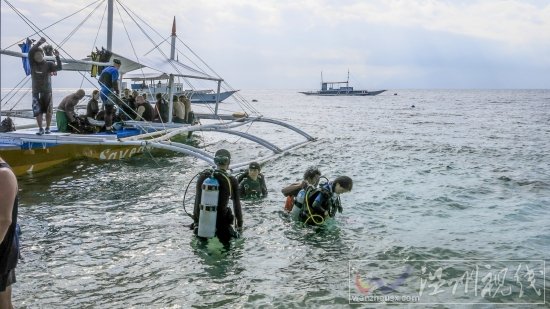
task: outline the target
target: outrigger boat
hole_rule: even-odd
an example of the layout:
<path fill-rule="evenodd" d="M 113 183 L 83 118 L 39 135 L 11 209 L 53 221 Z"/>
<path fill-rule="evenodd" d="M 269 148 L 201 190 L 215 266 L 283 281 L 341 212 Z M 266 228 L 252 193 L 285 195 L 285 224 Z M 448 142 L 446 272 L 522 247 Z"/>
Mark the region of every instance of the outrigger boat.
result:
<path fill-rule="evenodd" d="M 387 90 L 378 90 L 374 91 L 362 90 L 356 90 L 351 86 L 349 86 L 349 70 L 348 72 L 347 81 L 331 82 L 324 82 L 322 74 L 321 72 L 321 90 L 317 91 L 313 91 L 299 92 L 306 95 L 325 96 L 372 96 L 377 95 L 386 91 Z"/>
<path fill-rule="evenodd" d="M 58 132 L 53 125 L 51 134 L 36 135 L 37 128 L 30 126 L 18 126 L 16 131 L 0 133 L 0 154 L 12 167 L 16 175 L 43 170 L 77 158 L 89 158 L 101 160 L 115 160 L 129 158 L 150 149 L 163 149 L 195 157 L 213 164 L 213 154 L 186 143 L 172 141 L 174 137 L 188 137 L 190 132 L 216 132 L 224 134 L 236 135 L 269 149 L 270 153 L 260 158 L 252 158 L 248 161 L 232 164 L 231 168 L 238 169 L 247 166 L 250 161 L 264 162 L 287 151 L 304 145 L 316 139 L 298 128 L 279 120 L 265 117 L 243 98 L 238 96 L 238 111 L 230 114 L 222 114 L 218 112 L 218 99 L 213 108 L 208 105 L 207 113 L 194 113 L 198 123 L 189 124 L 171 123 L 157 123 L 131 120 L 120 123 L 116 134 L 97 133 L 91 134 L 75 134 Z M 170 57 L 166 56 L 160 48 L 165 39 L 160 43 L 155 42 L 147 35 L 158 54 L 153 56 L 151 51 L 141 56 L 134 50 L 133 56 L 123 55 L 112 51 L 113 14 L 113 0 L 102 0 L 95 2 L 63 19 L 64 20 L 86 10 L 92 10 L 82 22 L 61 42 L 66 42 L 94 13 L 107 4 L 107 50 L 112 54 L 107 61 L 95 61 L 88 57 L 80 60 L 70 57 L 63 44 L 55 44 L 56 41 L 45 32 L 50 26 L 40 29 L 19 10 L 7 0 L 2 1 L 2 20 L 10 7 L 35 33 L 48 38 L 48 43 L 53 43 L 61 50 L 63 69 L 58 75 L 68 74 L 64 71 L 76 71 L 82 76 L 82 80 L 90 83 L 91 87 L 98 88 L 97 80 L 88 76 L 94 66 L 109 66 L 114 58 L 121 60 L 122 64 L 119 71 L 122 76 L 129 72 L 141 74 L 144 79 L 147 70 L 168 76 L 169 119 L 172 119 L 172 97 L 175 92 L 174 81 L 176 77 L 190 84 L 194 80 L 210 81 L 218 83 L 217 97 L 219 98 L 221 84 L 226 82 L 216 74 L 207 74 L 204 70 L 184 64 L 176 60 L 176 40 L 175 17 L 172 29 Z M 249 127 L 256 123 L 264 123 L 281 126 L 296 134 L 299 140 L 284 147 L 280 147 L 267 140 L 249 133 Z M 30 76 L 25 76 L 16 88 L 0 99 L 0 107 L 6 107 L 9 102 L 22 92 L 18 102 L 8 110 L 0 111 L 0 121 L 2 116 L 20 117 L 25 115 L 26 111 L 17 111 L 13 108 L 23 99 L 30 101 L 29 89 L 22 88 L 30 81 Z M 117 1 L 119 12 L 124 12 L 144 34 L 142 25 L 146 22 L 137 16 L 130 8 Z M 9 50 L 17 43 L 0 50 L 0 54 L 19 61 L 27 59 L 27 52 Z M 244 125 L 247 131 L 238 131 Z M 18 42 L 27 37 L 19 37 Z"/>

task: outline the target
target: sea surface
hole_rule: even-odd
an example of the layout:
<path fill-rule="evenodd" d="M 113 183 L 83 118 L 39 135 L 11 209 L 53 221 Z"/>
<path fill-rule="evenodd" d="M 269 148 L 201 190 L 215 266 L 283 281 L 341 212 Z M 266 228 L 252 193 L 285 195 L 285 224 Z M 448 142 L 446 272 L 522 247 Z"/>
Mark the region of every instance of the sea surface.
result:
<path fill-rule="evenodd" d="M 205 245 L 197 241 L 187 226 L 192 222 L 183 208 L 192 211 L 194 176 L 208 165 L 191 157 L 154 151 L 125 161 L 104 162 L 81 160 L 19 178 L 20 194 L 19 220 L 22 231 L 22 259 L 17 268 L 17 282 L 13 287 L 13 298 L 16 308 L 303 308 L 379 307 L 379 302 L 399 307 L 428 308 L 549 308 L 550 282 L 547 275 L 550 243 L 550 90 L 390 90 L 376 97 L 307 97 L 294 90 L 240 90 L 264 116 L 286 121 L 317 137 L 316 141 L 262 164 L 270 195 L 263 201 L 243 201 L 244 227 L 243 237 L 233 242 L 227 251 L 215 240 Z M 281 188 L 300 179 L 307 166 L 317 165 L 329 180 L 344 174 L 353 178 L 353 191 L 340 196 L 344 210 L 322 228 L 304 227 L 288 218 L 282 210 L 284 199 Z M 198 133 L 195 138 L 199 146 L 212 153 L 223 146 L 233 153 L 233 162 L 250 160 L 270 152 L 235 135 Z M 282 147 L 301 140 L 299 135 L 272 125 L 257 124 L 240 128 L 244 132 L 253 133 Z"/>

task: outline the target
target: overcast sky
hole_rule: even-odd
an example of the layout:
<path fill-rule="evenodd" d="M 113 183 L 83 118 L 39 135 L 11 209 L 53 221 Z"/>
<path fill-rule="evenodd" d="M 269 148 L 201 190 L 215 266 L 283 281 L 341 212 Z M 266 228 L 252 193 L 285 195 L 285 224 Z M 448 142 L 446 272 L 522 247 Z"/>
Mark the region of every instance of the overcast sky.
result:
<path fill-rule="evenodd" d="M 268 1 L 256 0 L 128 0 L 123 3 L 139 14 L 144 21 L 141 25 L 149 24 L 166 39 L 170 34 L 172 19 L 176 16 L 178 37 L 186 43 L 236 89 L 318 89 L 322 71 L 325 80 L 345 80 L 349 68 L 353 86 L 371 90 L 413 88 L 550 88 L 550 1 L 462 0 L 443 1 L 429 0 L 272 0 Z M 32 34 L 33 30 L 15 14 L 9 4 L 16 6 L 20 12 L 37 26 L 43 28 L 89 4 L 94 1 L 30 0 L 1 0 L 1 48 L 19 49 L 11 45 Z M 97 13 L 63 45 L 63 50 L 76 58 L 84 58 L 92 48 L 102 16 L 104 5 Z M 88 10 L 45 31 L 52 40 L 59 45 L 95 6 L 91 6 Z M 2 88 L 10 87 L 23 77 L 20 61 L 2 55 Z M 112 48 L 118 52 L 131 52 L 124 26 L 130 31 L 139 31 L 139 27 L 129 21 L 115 23 L 116 38 Z M 74 79 L 60 73 L 53 83 L 61 87 L 73 87 Z M 151 49 L 151 44 L 140 38 L 133 41 L 134 47 L 142 54 Z M 102 29 L 96 46 L 105 45 L 105 36 Z M 150 35 L 158 42 L 161 38 L 149 30 Z M 115 19 L 119 11 L 115 9 Z"/>

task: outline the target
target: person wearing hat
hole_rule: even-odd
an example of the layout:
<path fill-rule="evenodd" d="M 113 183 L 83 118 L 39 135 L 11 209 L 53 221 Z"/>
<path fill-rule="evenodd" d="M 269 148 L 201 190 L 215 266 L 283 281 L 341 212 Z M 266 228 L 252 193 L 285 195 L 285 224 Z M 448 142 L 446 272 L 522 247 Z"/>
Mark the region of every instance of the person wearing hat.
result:
<path fill-rule="evenodd" d="M 107 67 L 103 69 L 99 77 L 99 83 L 101 87 L 100 93 L 100 97 L 103 102 L 103 107 L 105 111 L 104 119 L 105 121 L 105 128 L 106 132 L 111 133 L 115 133 L 112 124 L 115 107 L 115 102 L 116 98 L 119 94 L 118 81 L 119 77 L 119 73 L 118 71 L 121 65 L 121 61 L 118 59 L 113 59 L 113 65 Z"/>
<path fill-rule="evenodd" d="M 59 132 L 68 132 L 68 127 L 69 123 L 74 123 L 76 119 L 75 107 L 85 95 L 85 91 L 83 89 L 79 89 L 74 93 L 67 96 L 63 99 L 57 108 L 56 117 L 57 127 Z"/>
<path fill-rule="evenodd" d="M 230 152 L 225 149 L 219 149 L 215 154 L 214 160 L 216 167 L 214 170 L 208 169 L 202 172 L 197 180 L 195 200 L 193 214 L 194 223 L 190 226 L 194 229 L 195 234 L 197 234 L 200 215 L 200 208 L 202 192 L 202 185 L 205 180 L 210 177 L 214 177 L 218 181 L 219 185 L 216 224 L 216 235 L 220 242 L 227 244 L 232 237 L 240 237 L 233 227 L 233 223 L 236 218 L 238 232 L 242 230 L 243 220 L 237 179 L 228 173 L 231 157 Z M 232 201 L 234 214 L 228 206 L 230 198 Z"/>
<path fill-rule="evenodd" d="M 40 135 L 50 133 L 50 126 L 53 112 L 52 103 L 52 95 L 51 76 L 62 69 L 62 64 L 57 50 L 53 50 L 53 55 L 55 55 L 56 63 L 44 60 L 44 52 L 39 46 L 46 42 L 46 39 L 42 37 L 28 52 L 28 57 L 31 69 L 32 91 L 32 108 L 33 114 L 36 119 L 39 130 L 36 134 Z M 46 129 L 43 128 L 43 114 L 46 114 Z"/>
<path fill-rule="evenodd" d="M 252 162 L 249 166 L 248 170 L 244 173 L 238 178 L 239 182 L 239 189 L 241 196 L 249 199 L 262 198 L 267 196 L 267 189 L 264 176 L 261 172 L 260 164 L 256 162 Z"/>

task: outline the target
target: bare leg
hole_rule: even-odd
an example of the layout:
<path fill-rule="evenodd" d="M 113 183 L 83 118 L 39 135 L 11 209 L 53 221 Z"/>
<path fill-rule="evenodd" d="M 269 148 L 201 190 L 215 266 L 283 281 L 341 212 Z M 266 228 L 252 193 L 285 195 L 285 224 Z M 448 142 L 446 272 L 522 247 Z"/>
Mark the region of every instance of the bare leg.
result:
<path fill-rule="evenodd" d="M 42 115 L 44 114 L 40 113 L 36 118 L 38 126 L 40 127 L 38 128 L 42 128 L 43 121 L 43 117 Z"/>
<path fill-rule="evenodd" d="M 46 128 L 49 129 L 50 127 L 52 116 L 52 111 L 50 108 L 46 114 Z"/>
<path fill-rule="evenodd" d="M 7 287 L 6 287 L 5 291 L 1 292 L 0 293 L 0 308 L 4 308 L 13 309 L 13 307 L 11 301 L 11 290 L 12 292 L 11 285 Z"/>
<path fill-rule="evenodd" d="M 47 99 L 48 103 L 48 105 L 46 113 L 46 128 L 49 129 L 50 127 L 52 116 L 53 109 L 52 106 L 52 95 L 50 92 Z"/>

